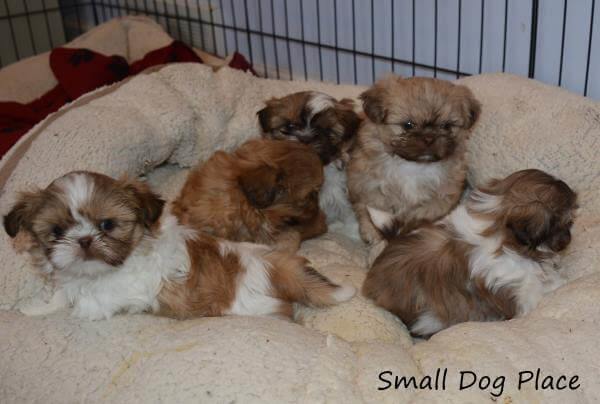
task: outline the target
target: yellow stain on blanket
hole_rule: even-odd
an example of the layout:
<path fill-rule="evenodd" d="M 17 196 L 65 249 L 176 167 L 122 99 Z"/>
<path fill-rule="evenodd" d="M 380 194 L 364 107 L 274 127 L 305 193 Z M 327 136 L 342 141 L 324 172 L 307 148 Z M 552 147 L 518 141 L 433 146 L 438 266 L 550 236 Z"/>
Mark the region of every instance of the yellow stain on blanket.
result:
<path fill-rule="evenodd" d="M 107 390 L 103 395 L 104 400 L 118 387 L 120 379 L 122 378 L 125 373 L 143 359 L 147 359 L 159 355 L 171 353 L 175 352 L 178 353 L 187 351 L 199 345 L 199 342 L 190 342 L 190 343 L 179 345 L 172 348 L 168 348 L 156 351 L 135 351 L 127 358 L 122 361 L 118 368 L 114 373 L 108 386 L 107 385 Z"/>

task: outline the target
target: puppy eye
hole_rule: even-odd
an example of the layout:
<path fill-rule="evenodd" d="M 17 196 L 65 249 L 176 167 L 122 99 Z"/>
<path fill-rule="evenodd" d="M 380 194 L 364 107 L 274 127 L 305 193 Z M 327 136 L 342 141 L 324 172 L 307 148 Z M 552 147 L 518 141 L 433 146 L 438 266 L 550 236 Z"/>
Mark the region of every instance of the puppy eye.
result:
<path fill-rule="evenodd" d="M 406 130 L 410 130 L 415 128 L 416 125 L 411 121 L 409 120 L 403 123 L 402 122 L 402 127 Z"/>
<path fill-rule="evenodd" d="M 56 225 L 54 225 L 52 229 L 52 233 L 55 238 L 57 239 L 63 236 L 64 235 L 64 231 L 60 226 Z"/>
<path fill-rule="evenodd" d="M 440 127 L 442 128 L 440 129 L 446 130 L 450 130 L 452 127 L 453 126 L 452 123 L 448 122 L 443 123 Z"/>
<path fill-rule="evenodd" d="M 105 231 L 103 232 L 111 231 L 113 228 L 114 230 L 115 225 L 114 221 L 110 219 L 106 219 L 101 221 L 99 226 L 100 230 Z"/>
<path fill-rule="evenodd" d="M 296 130 L 296 125 L 289 123 L 280 128 L 280 131 L 285 134 L 289 134 Z"/>

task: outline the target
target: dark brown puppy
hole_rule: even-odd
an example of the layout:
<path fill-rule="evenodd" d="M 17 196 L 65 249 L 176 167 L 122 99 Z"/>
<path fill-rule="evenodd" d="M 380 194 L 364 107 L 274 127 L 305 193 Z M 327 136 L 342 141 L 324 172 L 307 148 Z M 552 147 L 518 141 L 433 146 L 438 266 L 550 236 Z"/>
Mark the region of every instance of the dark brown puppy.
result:
<path fill-rule="evenodd" d="M 475 191 L 449 215 L 438 223 L 427 225 L 407 234 L 394 236 L 401 228 L 393 215 L 369 208 L 374 223 L 389 239 L 389 244 L 374 263 L 363 286 L 363 294 L 380 306 L 399 316 L 414 335 L 427 336 L 459 322 L 499 320 L 524 315 L 535 307 L 544 294 L 555 289 L 564 283 L 556 268 L 558 256 L 571 242 L 570 232 L 576 207 L 576 194 L 563 182 L 539 170 L 522 170 Z"/>

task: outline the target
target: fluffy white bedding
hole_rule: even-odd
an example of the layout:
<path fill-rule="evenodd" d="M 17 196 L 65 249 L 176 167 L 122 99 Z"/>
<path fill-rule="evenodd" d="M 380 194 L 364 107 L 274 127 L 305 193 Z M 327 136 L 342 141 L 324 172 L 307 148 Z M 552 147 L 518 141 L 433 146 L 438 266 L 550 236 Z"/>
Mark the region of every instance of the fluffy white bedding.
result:
<path fill-rule="evenodd" d="M 5 233 L 0 238 L 0 402 L 134 401 L 295 402 L 485 402 L 501 387 L 459 389 L 459 372 L 469 370 L 481 376 L 506 376 L 501 402 L 596 402 L 600 400 L 599 370 L 600 346 L 596 341 L 600 328 L 600 165 L 600 104 L 527 79 L 506 75 L 486 75 L 460 80 L 471 88 L 484 105 L 481 120 L 470 141 L 471 180 L 474 184 L 524 168 L 541 168 L 564 179 L 579 192 L 581 208 L 575 227 L 572 247 L 564 265 L 570 283 L 550 295 L 528 317 L 499 323 L 466 323 L 441 332 L 429 340 L 414 344 L 400 321 L 358 296 L 349 302 L 326 310 L 298 309 L 305 326 L 268 318 L 207 318 L 181 322 L 146 315 L 119 316 L 108 321 L 82 322 L 64 312 L 45 317 L 23 317 L 17 309 L 34 299 L 47 298 L 50 287 L 34 276 L 25 256 L 16 256 Z M 19 190 L 32 186 L 45 186 L 54 178 L 73 169 L 95 170 L 114 176 L 144 174 L 167 197 L 175 195 L 189 167 L 207 158 L 215 149 L 232 149 L 258 132 L 255 114 L 266 98 L 312 88 L 339 97 L 357 98 L 361 87 L 264 80 L 225 68 L 216 73 L 204 65 L 174 65 L 88 95 L 34 128 L 0 164 L 0 178 L 7 177 L 0 196 L 0 212 L 6 213 Z M 303 244 L 302 253 L 333 280 L 348 279 L 359 288 L 367 270 L 367 249 L 341 235 L 329 234 Z M 386 369 L 399 376 L 435 375 L 436 368 L 449 368 L 446 391 L 408 388 L 377 390 L 388 385 L 377 377 Z M 517 391 L 518 372 L 540 368 L 543 375 L 579 375 L 577 390 L 535 390 L 533 381 Z"/>

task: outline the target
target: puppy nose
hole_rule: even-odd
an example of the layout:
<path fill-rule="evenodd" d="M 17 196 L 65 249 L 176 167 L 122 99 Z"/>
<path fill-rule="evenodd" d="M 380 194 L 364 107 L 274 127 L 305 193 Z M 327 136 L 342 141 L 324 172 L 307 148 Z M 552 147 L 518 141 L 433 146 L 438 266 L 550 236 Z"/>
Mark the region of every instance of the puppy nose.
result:
<path fill-rule="evenodd" d="M 84 236 L 86 237 L 79 238 L 78 241 L 79 245 L 84 249 L 88 249 L 90 246 L 93 240 L 91 236 Z"/>
<path fill-rule="evenodd" d="M 424 134 L 422 138 L 426 145 L 431 145 L 435 140 L 435 136 L 432 134 Z"/>

